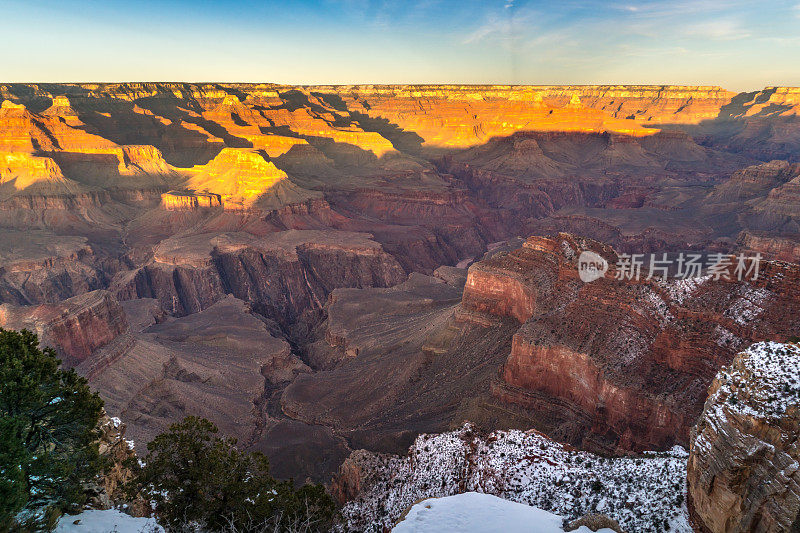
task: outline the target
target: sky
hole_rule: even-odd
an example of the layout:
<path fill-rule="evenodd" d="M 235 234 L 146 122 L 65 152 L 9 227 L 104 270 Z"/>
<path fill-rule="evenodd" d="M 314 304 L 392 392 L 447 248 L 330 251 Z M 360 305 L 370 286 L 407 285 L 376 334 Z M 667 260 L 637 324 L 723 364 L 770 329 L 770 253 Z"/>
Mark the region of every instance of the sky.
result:
<path fill-rule="evenodd" d="M 286 0 L 282 1 L 184 0 L 122 2 L 114 0 L 0 0 L 0 82 L 97 81 L 209 81 L 271 82 L 293 84 L 420 83 L 509 84 L 645 84 L 719 85 L 732 90 L 753 90 L 772 85 L 800 86 L 800 0 L 745 1 L 729 0 L 614 1 L 570 0 L 405 0 Z"/>

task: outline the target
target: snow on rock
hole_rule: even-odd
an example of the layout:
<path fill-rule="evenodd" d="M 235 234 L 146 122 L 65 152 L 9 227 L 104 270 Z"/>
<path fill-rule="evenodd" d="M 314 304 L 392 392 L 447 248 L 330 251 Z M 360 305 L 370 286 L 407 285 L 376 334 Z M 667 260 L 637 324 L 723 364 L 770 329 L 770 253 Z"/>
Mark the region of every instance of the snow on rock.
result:
<path fill-rule="evenodd" d="M 783 416 L 789 406 L 800 404 L 800 346 L 788 343 L 762 342 L 751 346 L 738 357 L 736 364 L 722 370 L 717 376 L 720 386 L 714 394 L 718 396 L 724 396 L 727 400 L 726 409 L 757 417 L 768 417 L 777 418 Z M 741 401 L 742 393 L 746 393 L 746 401 Z"/>
<path fill-rule="evenodd" d="M 657 282 L 659 286 L 665 289 L 673 301 L 681 305 L 689 298 L 706 282 L 712 278 L 708 276 L 673 279 L 664 279 Z"/>
<path fill-rule="evenodd" d="M 473 492 L 469 492 L 446 497 L 427 499 L 415 504 L 392 531 L 394 533 L 461 533 L 467 531 L 471 533 L 563 533 L 563 518 L 538 508 L 502 499 L 495 496 Z M 590 529 L 584 525 L 574 531 L 578 533 L 590 533 Z M 612 529 L 599 529 L 600 533 L 613 533 Z"/>
<path fill-rule="evenodd" d="M 75 515 L 65 515 L 61 517 L 53 533 L 164 533 L 164 529 L 156 523 L 154 519 L 143 517 L 132 517 L 112 508 L 108 510 L 87 510 Z"/>
<path fill-rule="evenodd" d="M 585 452 L 576 451 L 557 443 L 534 431 L 496 431 L 485 437 L 477 435 L 470 424 L 465 424 L 460 430 L 436 435 L 420 435 L 404 457 L 356 452 L 352 456 L 368 476 L 361 479 L 361 493 L 343 508 L 344 530 L 378 532 L 392 526 L 406 509 L 421 499 L 448 496 L 470 491 L 495 495 L 504 499 L 537 507 L 572 520 L 592 513 L 601 513 L 617 521 L 628 532 L 664 530 L 668 524 L 670 531 L 691 531 L 685 504 L 685 478 L 687 454 L 681 447 L 664 453 L 651 453 L 635 458 L 606 458 Z"/>
<path fill-rule="evenodd" d="M 773 294 L 765 288 L 754 288 L 747 286 L 741 286 L 736 290 L 737 296 L 730 306 L 723 314 L 728 317 L 733 318 L 739 325 L 746 325 L 751 321 L 757 318 L 764 310 L 764 305 Z"/>
<path fill-rule="evenodd" d="M 718 373 L 710 388 L 703 412 L 692 432 L 690 455 L 687 468 L 688 498 L 694 521 L 709 531 L 789 531 L 795 529 L 800 511 L 800 451 L 797 444 L 800 439 L 800 346 L 793 343 L 759 342 L 737 354 L 730 365 Z"/>

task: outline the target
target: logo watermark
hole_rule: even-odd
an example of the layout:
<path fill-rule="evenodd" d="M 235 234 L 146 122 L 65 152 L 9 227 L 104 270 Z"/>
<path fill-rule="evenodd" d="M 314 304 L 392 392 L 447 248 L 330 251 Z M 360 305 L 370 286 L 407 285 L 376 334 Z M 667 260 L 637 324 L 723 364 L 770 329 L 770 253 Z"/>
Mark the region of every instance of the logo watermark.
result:
<path fill-rule="evenodd" d="M 700 253 L 682 253 L 676 254 L 619 254 L 612 276 L 617 280 L 664 279 L 685 279 L 698 278 L 707 276 L 714 280 L 739 281 L 758 279 L 762 257 L 760 253 L 748 256 L 743 253 L 736 255 L 713 253 L 705 255 Z M 590 251 L 584 251 L 579 255 L 578 264 L 579 278 L 588 283 L 605 276 L 609 269 L 609 263 L 597 253 Z"/>
<path fill-rule="evenodd" d="M 582 281 L 588 283 L 600 278 L 604 276 L 609 267 L 608 263 L 603 257 L 596 253 L 591 251 L 584 251 L 579 255 L 578 264 L 579 276 Z"/>

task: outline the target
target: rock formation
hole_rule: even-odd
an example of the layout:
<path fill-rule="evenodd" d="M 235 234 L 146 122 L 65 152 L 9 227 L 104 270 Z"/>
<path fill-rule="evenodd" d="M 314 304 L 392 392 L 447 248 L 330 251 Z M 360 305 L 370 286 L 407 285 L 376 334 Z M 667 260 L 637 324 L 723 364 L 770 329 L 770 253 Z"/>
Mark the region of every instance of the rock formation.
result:
<path fill-rule="evenodd" d="M 665 325 L 650 307 L 631 319 L 629 334 L 645 339 L 641 367 L 598 355 L 609 347 L 628 348 L 608 324 L 620 324 L 642 295 L 673 290 L 659 286 L 579 288 L 564 259 L 552 254 L 534 259 L 509 241 L 517 236 L 570 232 L 603 241 L 621 252 L 756 251 L 771 259 L 796 261 L 800 232 L 796 213 L 798 149 L 797 90 L 781 88 L 738 94 L 716 87 L 636 86 L 287 86 L 275 84 L 112 83 L 80 84 L 0 84 L 0 301 L 8 324 L 37 328 L 77 370 L 90 378 L 106 399 L 130 416 L 130 432 L 145 440 L 178 416 L 203 407 L 185 399 L 195 396 L 218 402 L 231 423 L 214 422 L 285 465 L 284 475 L 325 477 L 353 446 L 399 452 L 421 431 L 441 431 L 467 417 L 486 427 L 537 425 L 566 440 L 606 451 L 683 442 L 707 381 L 741 343 L 784 335 L 794 324 L 776 309 L 793 309 L 793 267 L 771 267 L 786 278 L 757 287 L 702 285 L 690 304 L 665 303 L 675 320 Z M 231 328 L 241 345 L 224 345 L 205 363 L 189 356 L 207 345 L 169 335 L 166 328 L 204 327 L 209 316 Z M 586 388 L 535 363 L 552 355 L 581 372 Z M 593 324 L 604 337 L 591 346 L 585 328 L 572 337 L 555 326 L 560 321 Z M 237 391 L 217 379 L 226 356 L 242 363 L 229 377 L 242 383 Z M 762 312 L 743 325 L 724 315 L 726 306 Z M 567 300 L 585 296 L 601 309 L 593 319 Z M 270 348 L 245 365 L 252 339 L 261 339 Z M 685 391 L 660 390 L 658 384 L 673 373 Z M 464 268 L 476 262 L 463 301 Z M 607 402 L 598 410 L 585 397 L 601 394 Z M 600 305 L 619 297 L 624 310 Z M 704 354 L 698 363 L 686 355 L 699 348 Z M 543 270 L 537 277 L 524 274 L 529 265 Z M 637 407 L 631 417 L 621 411 L 631 401 Z M 125 395 L 113 388 L 114 379 L 127 386 Z M 638 381 L 618 377 L 637 372 Z M 681 400 L 694 407 L 675 409 Z"/>
<path fill-rule="evenodd" d="M 753 345 L 736 356 L 730 365 L 722 369 L 713 382 L 702 414 L 692 434 L 688 471 L 688 493 L 690 510 L 696 527 L 702 531 L 726 532 L 767 531 L 795 531 L 800 523 L 800 472 L 797 468 L 798 460 L 797 440 L 800 427 L 798 412 L 800 393 L 800 347 L 791 343 L 764 342 Z"/>
<path fill-rule="evenodd" d="M 218 207 L 222 205 L 222 201 L 219 194 L 186 192 L 180 191 L 169 191 L 161 195 L 162 206 L 168 210 L 184 210 L 191 211 L 202 208 Z"/>
<path fill-rule="evenodd" d="M 116 507 L 125 507 L 135 516 L 148 516 L 151 511 L 149 503 L 138 498 L 131 502 L 125 491 L 125 484 L 131 481 L 134 474 L 129 463 L 136 460 L 136 454 L 133 441 L 126 438 L 126 426 L 118 417 L 110 417 L 104 412 L 99 422 L 100 437 L 98 444 L 98 451 L 102 460 L 105 464 L 104 471 L 94 483 L 90 483 L 87 489 L 90 497 L 87 506 L 94 509 L 110 509 Z"/>
<path fill-rule="evenodd" d="M 676 443 L 687 444 L 690 430 L 702 408 L 706 389 L 717 370 L 745 345 L 764 338 L 789 337 L 800 327 L 796 312 L 800 273 L 796 265 L 762 261 L 760 279 L 744 281 L 702 278 L 690 280 L 661 279 L 614 280 L 616 253 L 607 245 L 561 233 L 551 238 L 532 237 L 520 248 L 494 254 L 470 266 L 460 303 L 453 288 L 418 275 L 392 289 L 338 290 L 331 295 L 319 340 L 308 348 L 307 359 L 323 372 L 305 374 L 288 386 L 282 397 L 283 412 L 309 423 L 329 425 L 358 445 L 395 453 L 406 431 L 439 431 L 466 418 L 489 429 L 498 425 L 534 427 L 561 441 L 607 454 L 667 448 Z M 603 256 L 613 267 L 609 276 L 586 284 L 578 278 L 577 260 L 580 251 L 589 249 Z"/>
<path fill-rule="evenodd" d="M 683 497 L 686 451 L 678 448 L 667 453 L 653 454 L 638 458 L 605 458 L 574 450 L 550 440 L 534 431 L 498 431 L 483 435 L 468 423 L 456 430 L 441 434 L 420 435 L 402 456 L 377 454 L 357 449 L 344 463 L 333 483 L 334 493 L 350 497 L 342 510 L 345 530 L 376 532 L 383 531 L 400 518 L 405 509 L 417 501 L 467 492 L 480 492 L 545 509 L 572 520 L 598 513 L 606 514 L 626 531 L 654 531 L 663 529 L 685 533 L 691 530 Z M 597 518 L 585 517 L 583 521 L 601 523 Z"/>
<path fill-rule="evenodd" d="M 138 328 L 130 333 L 132 339 L 120 350 L 105 350 L 95 355 L 93 368 L 84 370 L 90 377 L 90 383 L 105 399 L 107 409 L 127 421 L 129 435 L 137 442 L 146 442 L 169 426 L 173 422 L 191 414 L 207 417 L 219 425 L 222 430 L 247 444 L 263 422 L 260 414 L 267 384 L 291 380 L 296 372 L 306 371 L 306 367 L 292 355 L 288 343 L 271 335 L 267 324 L 251 313 L 244 302 L 228 296 L 202 312 L 180 319 L 165 319 L 155 324 L 156 317 L 140 306 L 158 303 L 144 300 L 126 303 L 126 312 L 139 317 L 148 312 L 149 320 L 137 319 Z"/>
<path fill-rule="evenodd" d="M 540 428 L 558 439 L 610 452 L 621 449 L 645 450 L 687 442 L 689 430 L 701 408 L 706 386 L 721 365 L 730 361 L 737 349 L 752 340 L 790 336 L 800 326 L 794 317 L 800 272 L 794 265 L 765 262 L 758 280 L 714 280 L 708 277 L 686 280 L 666 279 L 621 280 L 605 277 L 588 284 L 578 280 L 577 257 L 582 250 L 594 250 L 614 266 L 617 257 L 607 247 L 562 234 L 552 239 L 530 238 L 521 249 L 474 264 L 470 269 L 462 305 L 473 314 L 510 316 L 522 325 L 514 335 L 510 356 L 494 389 L 495 396 L 537 412 L 542 424 Z"/>
<path fill-rule="evenodd" d="M 248 301 L 263 315 L 287 325 L 307 313 L 321 308 L 330 291 L 339 287 L 389 286 L 402 280 L 406 274 L 396 260 L 366 235 L 344 232 L 324 232 L 312 230 L 290 230 L 258 238 L 246 233 L 203 234 L 163 240 L 154 251 L 153 260 L 140 268 L 118 277 L 113 284 L 120 299 L 157 298 L 169 312 L 180 316 L 204 310 L 227 293 Z"/>
<path fill-rule="evenodd" d="M 0 326 L 9 329 L 27 329 L 37 334 L 43 345 L 54 347 L 67 367 L 76 366 L 83 362 L 97 350 L 105 346 L 127 331 L 128 325 L 123 309 L 108 291 L 99 290 L 73 297 L 57 304 L 45 304 L 37 306 L 18 307 L 7 304 L 0 305 Z"/>

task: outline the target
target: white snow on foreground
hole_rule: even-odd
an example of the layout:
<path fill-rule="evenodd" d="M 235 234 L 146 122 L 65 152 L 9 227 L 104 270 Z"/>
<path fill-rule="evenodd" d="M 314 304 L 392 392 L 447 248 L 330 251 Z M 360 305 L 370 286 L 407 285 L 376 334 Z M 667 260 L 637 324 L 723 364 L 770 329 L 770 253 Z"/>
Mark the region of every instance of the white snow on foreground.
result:
<path fill-rule="evenodd" d="M 495 496 L 473 492 L 469 492 L 448 497 L 427 499 L 414 505 L 405 517 L 391 532 L 395 533 L 563 533 L 561 517 L 537 508 L 499 498 Z M 590 529 L 582 525 L 574 533 L 591 533 Z M 599 529 L 598 533 L 615 533 L 610 529 Z"/>
<path fill-rule="evenodd" d="M 617 521 L 623 530 L 630 533 L 657 531 L 691 532 L 685 501 L 686 451 L 679 447 L 665 453 L 650 453 L 640 457 L 607 458 L 563 446 L 534 431 L 496 431 L 486 436 L 478 435 L 470 424 L 465 424 L 460 430 L 436 435 L 420 435 L 404 457 L 359 451 L 352 456 L 363 473 L 361 494 L 342 508 L 342 531 L 382 532 L 396 524 L 405 510 L 424 498 L 438 498 L 468 492 L 479 492 L 542 509 L 571 520 L 598 513 Z"/>
<path fill-rule="evenodd" d="M 744 352 L 739 364 L 724 368 L 716 378 L 722 383 L 716 397 L 724 393 L 728 400 L 727 409 L 762 418 L 781 418 L 790 407 L 800 403 L 800 347 L 796 344 L 772 342 L 761 342 L 752 345 Z M 736 393 L 740 390 L 749 397 L 746 402 L 740 402 Z"/>
<path fill-rule="evenodd" d="M 75 515 L 65 515 L 61 517 L 53 533 L 164 533 L 163 528 L 157 525 L 153 518 L 133 517 L 113 509 L 107 510 L 87 510 Z"/>

